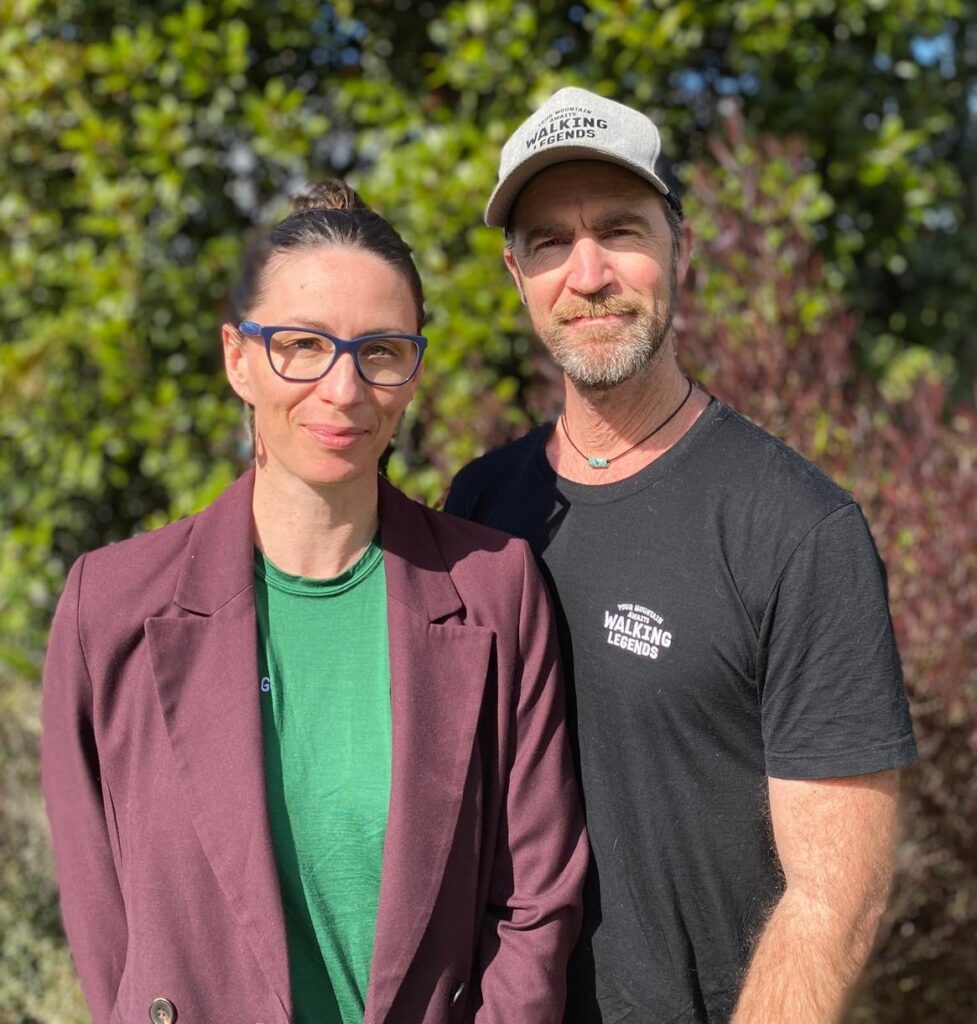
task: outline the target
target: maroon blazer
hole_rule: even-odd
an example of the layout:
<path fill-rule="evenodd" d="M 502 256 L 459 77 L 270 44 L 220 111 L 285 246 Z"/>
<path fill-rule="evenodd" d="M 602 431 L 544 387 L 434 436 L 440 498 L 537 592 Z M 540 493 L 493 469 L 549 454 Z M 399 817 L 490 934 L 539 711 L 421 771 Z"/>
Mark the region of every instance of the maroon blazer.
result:
<path fill-rule="evenodd" d="M 256 642 L 251 499 L 254 474 L 247 473 L 200 515 L 81 557 L 72 568 L 56 613 L 44 671 L 42 779 L 52 830 L 65 928 L 96 1024 L 145 1022 L 153 999 L 169 999 L 182 1024 L 284 1024 L 292 1015 L 283 914 L 266 812 Z M 579 930 L 579 900 L 588 854 L 566 740 L 554 629 L 546 593 L 524 542 L 422 507 L 381 480 L 379 507 L 387 585 L 393 738 L 392 785 L 365 1023 L 545 1024 L 562 1020 L 566 959 Z"/>

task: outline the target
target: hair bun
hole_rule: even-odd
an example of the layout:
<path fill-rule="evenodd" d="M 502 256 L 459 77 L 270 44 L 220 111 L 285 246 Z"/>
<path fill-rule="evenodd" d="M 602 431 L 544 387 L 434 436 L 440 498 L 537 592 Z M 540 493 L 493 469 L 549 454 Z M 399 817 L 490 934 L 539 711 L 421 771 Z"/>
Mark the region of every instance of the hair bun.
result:
<path fill-rule="evenodd" d="M 369 210 L 368 206 L 353 188 L 344 181 L 337 179 L 333 179 L 313 184 L 292 198 L 292 214 L 300 214 L 318 210 Z"/>

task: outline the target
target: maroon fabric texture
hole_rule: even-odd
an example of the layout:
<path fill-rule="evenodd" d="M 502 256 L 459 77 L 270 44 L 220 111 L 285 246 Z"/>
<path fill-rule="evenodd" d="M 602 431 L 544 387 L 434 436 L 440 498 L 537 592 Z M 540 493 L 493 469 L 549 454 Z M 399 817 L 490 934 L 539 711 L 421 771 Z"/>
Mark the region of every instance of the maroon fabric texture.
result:
<path fill-rule="evenodd" d="M 281 1024 L 292 1017 L 285 931 L 266 813 L 253 588 L 252 472 L 197 516 L 84 556 L 73 566 L 56 613 L 44 671 L 42 781 L 52 830 L 66 931 L 95 1024 L 144 1021 L 155 997 L 170 999 L 182 1024 Z M 375 944 L 364 1022 L 408 1024 L 545 1024 L 562 1020 L 566 959 L 579 930 L 579 900 L 588 855 L 568 749 L 555 633 L 546 592 L 524 542 L 422 507 L 380 481 L 380 516 L 387 584 L 393 738 L 392 783 Z"/>

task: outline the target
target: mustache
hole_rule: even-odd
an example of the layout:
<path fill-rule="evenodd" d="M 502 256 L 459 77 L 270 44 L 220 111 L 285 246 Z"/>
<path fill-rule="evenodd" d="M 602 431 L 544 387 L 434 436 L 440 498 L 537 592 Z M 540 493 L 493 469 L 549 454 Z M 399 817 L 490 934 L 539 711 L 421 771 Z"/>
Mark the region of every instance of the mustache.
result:
<path fill-rule="evenodd" d="M 630 301 L 614 296 L 602 298 L 597 298 L 575 302 L 565 304 L 555 311 L 554 318 L 558 324 L 565 325 L 576 319 L 584 317 L 599 317 L 613 315 L 638 315 L 641 311 L 640 307 Z"/>

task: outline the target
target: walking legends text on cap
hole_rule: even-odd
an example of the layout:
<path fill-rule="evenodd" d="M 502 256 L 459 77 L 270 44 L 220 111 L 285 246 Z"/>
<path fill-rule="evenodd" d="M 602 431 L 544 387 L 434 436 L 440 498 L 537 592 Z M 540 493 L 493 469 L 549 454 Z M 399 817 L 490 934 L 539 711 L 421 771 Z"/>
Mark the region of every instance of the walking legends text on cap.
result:
<path fill-rule="evenodd" d="M 680 212 L 681 207 L 677 198 L 656 171 L 662 143 L 657 127 L 647 116 L 624 105 L 576 87 L 567 87 L 556 92 L 514 132 L 502 149 L 498 182 L 486 207 L 485 224 L 495 227 L 505 227 L 513 204 L 521 190 L 534 175 L 553 164 L 574 160 L 598 160 L 620 165 L 652 184 Z"/>

